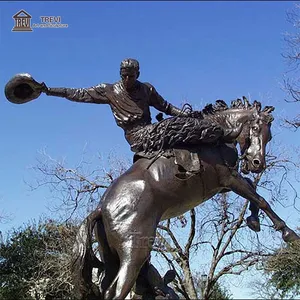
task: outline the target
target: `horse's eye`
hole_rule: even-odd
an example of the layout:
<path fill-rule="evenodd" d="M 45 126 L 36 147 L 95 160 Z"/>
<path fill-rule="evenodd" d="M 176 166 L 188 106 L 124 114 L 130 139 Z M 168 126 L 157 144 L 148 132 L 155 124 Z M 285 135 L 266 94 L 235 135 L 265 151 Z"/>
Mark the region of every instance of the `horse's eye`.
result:
<path fill-rule="evenodd" d="M 257 132 L 259 131 L 259 126 L 255 125 L 252 127 L 252 131 Z"/>

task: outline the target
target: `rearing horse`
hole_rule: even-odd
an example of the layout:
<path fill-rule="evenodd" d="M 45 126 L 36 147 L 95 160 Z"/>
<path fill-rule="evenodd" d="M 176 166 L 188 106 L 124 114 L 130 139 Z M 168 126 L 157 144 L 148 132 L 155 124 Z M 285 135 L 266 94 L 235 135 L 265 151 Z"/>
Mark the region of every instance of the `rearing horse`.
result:
<path fill-rule="evenodd" d="M 180 180 L 175 176 L 178 172 L 178 167 L 175 162 L 176 157 L 170 157 L 160 156 L 149 166 L 149 159 L 141 158 L 135 161 L 131 167 L 111 184 L 102 197 L 99 208 L 87 217 L 80 227 L 74 250 L 73 273 L 81 299 L 87 299 L 91 293 L 91 271 L 92 265 L 96 266 L 96 260 L 92 253 L 91 242 L 92 230 L 96 224 L 95 233 L 99 244 L 102 263 L 99 265 L 105 270 L 102 274 L 99 299 L 124 299 L 128 294 L 139 277 L 142 268 L 149 257 L 156 234 L 158 222 L 181 215 L 223 191 L 232 191 L 250 201 L 251 216 L 247 220 L 249 227 L 254 230 L 259 231 L 258 210 L 263 210 L 273 223 L 276 230 L 281 231 L 284 241 L 289 242 L 299 238 L 272 209 L 265 199 L 257 193 L 249 180 L 241 176 L 237 171 L 238 159 L 236 143 L 240 145 L 243 161 L 241 170 L 245 173 L 260 173 L 265 167 L 265 151 L 266 145 L 271 139 L 271 124 L 273 120 L 271 113 L 275 107 L 265 107 L 262 111 L 260 102 L 249 103 L 244 97 L 244 101 L 239 100 L 233 101 L 229 108 L 224 101 L 217 101 L 216 105 L 209 105 L 200 113 L 207 119 L 220 124 L 224 128 L 232 131 L 236 141 L 232 144 L 204 144 L 190 150 L 198 155 L 202 168 L 201 172 L 184 180 Z"/>

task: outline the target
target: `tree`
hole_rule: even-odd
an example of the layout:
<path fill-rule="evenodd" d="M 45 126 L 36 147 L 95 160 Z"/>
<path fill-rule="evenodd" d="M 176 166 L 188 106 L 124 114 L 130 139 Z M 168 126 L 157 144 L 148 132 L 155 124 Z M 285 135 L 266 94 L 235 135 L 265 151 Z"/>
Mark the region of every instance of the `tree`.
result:
<path fill-rule="evenodd" d="M 74 224 L 63 224 L 49 220 L 26 225 L 24 228 L 20 228 L 11 232 L 4 243 L 0 245 L 0 293 L 1 299 L 7 300 L 16 299 L 66 299 L 72 299 L 72 284 L 70 270 L 70 265 L 72 250 L 77 228 Z"/>
<path fill-rule="evenodd" d="M 274 299 L 274 297 L 281 299 L 286 299 L 290 298 L 292 299 L 300 295 L 300 241 L 296 241 L 292 243 L 279 248 L 274 251 L 273 255 L 264 262 L 264 272 L 265 278 L 264 282 L 259 282 L 259 285 L 256 290 L 260 292 L 260 296 L 272 295 Z M 262 291 L 262 285 L 264 288 Z"/>
<path fill-rule="evenodd" d="M 28 282 L 36 271 L 36 261 L 38 261 L 42 258 L 39 257 L 40 253 L 36 251 L 41 245 L 39 237 L 35 229 L 28 227 L 27 229 L 19 231 L 17 230 L 13 232 L 5 243 L 1 244 L 0 253 L 0 270 L 1 290 L 0 294 L 2 299 L 12 299 L 16 297 L 19 299 L 32 298 L 28 293 L 31 285 Z"/>
<path fill-rule="evenodd" d="M 218 282 L 216 282 L 212 290 L 211 297 L 211 299 L 220 300 L 228 300 L 232 299 L 229 289 L 229 288 L 223 286 Z M 203 295 L 206 284 L 207 276 L 206 274 L 201 274 L 200 272 L 196 272 L 194 278 L 194 282 L 197 293 L 197 299 L 203 299 Z"/>
<path fill-rule="evenodd" d="M 202 204 L 201 208 L 194 209 L 190 211 L 189 215 L 184 216 L 183 226 L 189 226 L 189 233 L 184 233 L 186 239 L 181 238 L 180 230 L 176 230 L 176 221 L 171 222 L 170 220 L 159 226 L 158 239 L 159 245 L 154 249 L 162 255 L 172 269 L 176 271 L 177 276 L 174 285 L 175 290 L 186 299 L 227 299 L 230 297 L 228 289 L 223 289 L 221 283 L 224 276 L 239 275 L 246 271 L 252 266 L 256 265 L 263 257 L 269 255 L 268 249 L 260 246 L 254 233 L 250 233 L 244 222 L 244 218 L 248 205 L 248 201 L 244 201 L 243 205 L 239 205 L 237 197 L 233 198 L 225 194 L 221 194 L 214 198 L 213 201 Z M 207 262 L 202 265 L 202 271 L 203 276 L 199 276 L 199 272 L 193 272 L 191 263 L 196 257 L 201 255 Z"/>
<path fill-rule="evenodd" d="M 43 151 L 37 161 L 37 165 L 32 169 L 38 176 L 34 183 L 28 183 L 28 186 L 33 190 L 39 189 L 45 186 L 51 191 L 51 205 L 50 210 L 59 215 L 61 219 L 69 220 L 73 218 L 85 218 L 88 213 L 96 207 L 103 193 L 113 180 L 128 168 L 130 162 L 121 159 L 111 154 L 105 159 L 98 155 L 96 163 L 88 161 L 84 156 L 76 166 L 67 168 L 65 160 L 60 161 L 53 158 Z"/>
<path fill-rule="evenodd" d="M 284 38 L 286 47 L 286 50 L 283 55 L 288 67 L 287 75 L 283 78 L 283 85 L 288 95 L 287 102 L 300 102 L 300 79 L 299 74 L 300 52 L 300 13 L 299 15 L 300 8 L 300 4 L 295 4 L 293 9 L 287 13 L 287 20 L 292 26 L 291 32 L 286 33 Z M 294 118 L 290 120 L 286 119 L 286 123 L 296 129 L 300 126 L 300 116 L 298 113 Z"/>
<path fill-rule="evenodd" d="M 260 297 L 285 299 L 289 297 L 293 298 L 298 295 L 300 295 L 300 263 L 300 242 L 293 242 L 292 244 L 284 245 L 279 245 L 274 251 L 271 257 L 264 261 L 262 268 L 264 272 L 264 279 L 254 282 L 253 285 L 256 295 Z M 286 49 L 283 56 L 288 67 L 288 70 L 283 80 L 283 85 L 288 97 L 287 102 L 300 103 L 300 78 L 299 74 L 300 56 L 300 6 L 297 2 L 291 10 L 287 12 L 287 20 L 291 27 L 290 31 L 286 33 L 284 38 Z M 300 126 L 300 113 L 293 118 L 284 120 L 291 127 L 297 130 Z M 299 170 L 299 164 L 293 163 L 298 173 Z M 298 199 L 296 188 L 294 189 L 294 193 Z"/>

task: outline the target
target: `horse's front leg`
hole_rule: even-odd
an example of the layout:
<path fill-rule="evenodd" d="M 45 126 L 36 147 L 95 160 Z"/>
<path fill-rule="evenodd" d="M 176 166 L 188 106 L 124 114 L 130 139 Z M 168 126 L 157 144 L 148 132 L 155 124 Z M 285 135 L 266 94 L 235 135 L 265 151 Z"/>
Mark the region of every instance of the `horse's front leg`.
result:
<path fill-rule="evenodd" d="M 257 193 L 252 185 L 249 184 L 248 180 L 244 178 L 238 174 L 234 174 L 237 176 L 230 176 L 226 181 L 226 187 L 230 188 L 234 192 L 242 197 L 247 199 L 256 207 L 263 210 L 271 220 L 274 226 L 275 230 L 282 232 L 282 237 L 285 242 L 290 242 L 300 238 L 293 230 L 288 227 L 285 223 L 272 209 L 266 200 Z"/>
<path fill-rule="evenodd" d="M 256 232 L 259 232 L 260 230 L 260 223 L 258 214 L 259 212 L 259 208 L 257 203 L 252 201 L 251 203 L 250 201 L 249 210 L 251 211 L 251 215 L 250 216 L 246 218 L 247 224 L 248 227 L 252 230 Z M 256 191 L 254 183 L 248 178 L 244 178 L 250 186 L 252 188 Z"/>

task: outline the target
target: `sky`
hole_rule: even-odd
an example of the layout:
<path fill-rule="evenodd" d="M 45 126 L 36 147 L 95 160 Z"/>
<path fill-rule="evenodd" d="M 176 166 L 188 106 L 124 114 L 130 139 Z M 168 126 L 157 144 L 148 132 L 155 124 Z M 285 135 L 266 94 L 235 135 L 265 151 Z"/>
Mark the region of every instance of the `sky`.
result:
<path fill-rule="evenodd" d="M 119 80 L 119 66 L 122 59 L 129 57 L 139 59 L 141 70 L 140 81 L 150 82 L 165 99 L 179 107 L 187 101 L 196 109 L 201 109 L 206 104 L 221 98 L 227 102 L 245 95 L 252 101 L 256 99 L 267 105 L 275 105 L 273 130 L 277 140 L 299 147 L 299 140 L 296 133 L 279 128 L 279 121 L 284 116 L 293 116 L 297 110 L 297 106 L 284 102 L 286 95 L 281 89 L 282 77 L 287 68 L 282 56 L 285 47 L 284 33 L 292 29 L 286 19 L 286 12 L 293 8 L 294 2 L 264 1 L 178 2 L 59 2 L 19 2 L 0 2 L 0 48 L 2 56 L 0 72 L 0 84 L 1 90 L 0 111 L 2 146 L 0 150 L 0 211 L 11 216 L 10 221 L 0 225 L 3 232 L 48 212 L 47 205 L 51 195 L 47 189 L 31 191 L 26 183 L 33 179 L 30 167 L 36 165 L 39 153 L 43 148 L 54 158 L 65 158 L 71 164 L 79 162 L 84 148 L 89 154 L 115 152 L 121 156 L 131 157 L 132 155 L 121 128 L 117 127 L 109 107 L 105 105 L 75 103 L 62 98 L 41 95 L 38 99 L 19 105 L 11 103 L 4 96 L 4 86 L 16 73 L 29 73 L 39 82 L 43 81 L 50 87 L 88 87 L 101 83 L 112 83 Z M 62 24 L 68 24 L 68 28 L 34 28 L 32 32 L 12 32 L 14 21 L 12 16 L 22 9 L 32 16 L 32 23 L 41 23 L 40 16 L 60 16 Z M 235 295 L 248 297 L 243 291 L 237 291 Z M 153 110 L 153 120 L 157 112 Z"/>

